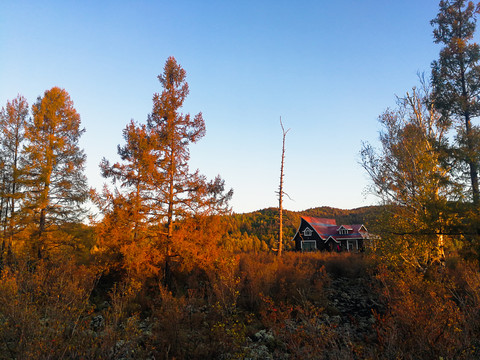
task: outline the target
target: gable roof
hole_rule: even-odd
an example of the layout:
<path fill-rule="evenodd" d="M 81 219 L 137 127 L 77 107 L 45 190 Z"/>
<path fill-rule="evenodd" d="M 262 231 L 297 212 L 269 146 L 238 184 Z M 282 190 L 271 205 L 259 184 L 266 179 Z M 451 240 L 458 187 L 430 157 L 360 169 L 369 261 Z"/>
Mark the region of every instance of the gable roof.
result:
<path fill-rule="evenodd" d="M 335 241 L 349 239 L 359 239 L 368 238 L 368 232 L 363 224 L 343 225 L 338 227 L 335 219 L 318 218 L 314 217 L 306 216 L 302 216 L 301 219 L 309 224 L 317 233 L 322 240 L 327 241 L 331 236 Z M 352 231 L 347 234 L 339 234 L 339 230 L 343 228 L 350 230 Z"/>

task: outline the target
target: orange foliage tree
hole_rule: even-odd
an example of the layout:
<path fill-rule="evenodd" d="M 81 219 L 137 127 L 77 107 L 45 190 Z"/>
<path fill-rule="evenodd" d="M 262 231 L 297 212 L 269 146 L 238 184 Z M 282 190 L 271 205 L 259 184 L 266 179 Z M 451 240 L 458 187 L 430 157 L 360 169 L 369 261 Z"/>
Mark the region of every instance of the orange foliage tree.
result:
<path fill-rule="evenodd" d="M 87 180 L 83 172 L 86 159 L 85 153 L 79 146 L 79 139 L 85 130 L 81 128 L 80 116 L 74 107 L 73 102 L 66 90 L 54 87 L 45 92 L 32 107 L 33 117 L 27 123 L 25 135 L 27 143 L 25 161 L 22 171 L 22 182 L 25 189 L 25 197 L 22 206 L 22 210 L 25 223 L 31 227 L 33 249 L 38 257 L 42 257 L 47 247 L 47 231 L 61 224 L 78 221 L 83 213 L 81 206 L 88 198 Z"/>
<path fill-rule="evenodd" d="M 149 254 L 155 254 L 155 265 L 152 270 L 160 271 L 159 264 L 163 264 L 163 276 L 168 277 L 172 258 L 181 258 L 180 252 L 174 249 L 184 236 L 174 240 L 175 231 L 186 225 L 185 221 L 193 216 L 206 216 L 218 214 L 228 210 L 228 201 L 232 195 L 232 190 L 225 191 L 224 181 L 218 176 L 210 182 L 198 171 L 190 172 L 188 162 L 190 157 L 189 144 L 196 142 L 205 135 L 205 125 L 201 112 L 192 118 L 189 114 L 182 114 L 180 110 L 189 92 L 185 70 L 176 62 L 175 58 L 171 57 L 166 61 L 163 74 L 157 76 L 164 89 L 161 94 L 153 94 L 153 109 L 145 125 L 130 123 L 124 131 L 125 147 L 119 146 L 118 151 L 122 161 L 111 165 L 107 160 L 103 160 L 101 166 L 103 176 L 112 179 L 114 183 L 120 185 L 112 192 L 105 188 L 103 194 L 95 196 L 96 202 L 103 207 L 105 216 L 99 232 L 105 243 L 117 242 L 117 249 L 125 247 L 127 243 L 138 249 L 138 244 L 145 243 L 153 250 Z M 117 221 L 122 221 L 123 230 L 114 237 L 110 236 L 118 229 Z M 136 252 L 127 245 L 129 255 Z M 123 257 L 128 253 L 120 249 Z"/>

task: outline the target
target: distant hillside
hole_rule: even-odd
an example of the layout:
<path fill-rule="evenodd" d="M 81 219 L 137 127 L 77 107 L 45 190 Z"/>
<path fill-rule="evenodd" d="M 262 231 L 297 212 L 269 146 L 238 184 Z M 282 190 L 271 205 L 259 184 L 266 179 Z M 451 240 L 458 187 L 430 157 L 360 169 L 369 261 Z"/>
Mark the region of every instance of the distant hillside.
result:
<path fill-rule="evenodd" d="M 278 208 L 267 208 L 253 212 L 230 215 L 230 220 L 231 228 L 230 233 L 231 237 L 235 243 L 231 245 L 246 250 L 262 250 L 276 248 L 276 244 L 278 235 Z M 372 226 L 384 207 L 378 206 L 368 206 L 354 209 L 346 210 L 329 207 L 319 207 L 297 212 L 285 210 L 283 215 L 284 221 L 284 239 L 286 249 L 291 249 L 294 245 L 291 240 L 294 236 L 299 225 L 301 216 L 310 216 L 328 218 L 332 218 L 336 220 L 338 224 L 365 224 L 368 229 L 370 224 Z"/>

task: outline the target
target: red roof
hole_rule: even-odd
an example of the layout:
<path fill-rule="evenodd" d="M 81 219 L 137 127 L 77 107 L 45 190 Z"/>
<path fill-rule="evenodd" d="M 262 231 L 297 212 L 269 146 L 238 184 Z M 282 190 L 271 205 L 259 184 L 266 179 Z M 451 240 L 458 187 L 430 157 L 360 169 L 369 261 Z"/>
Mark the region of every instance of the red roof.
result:
<path fill-rule="evenodd" d="M 301 217 L 310 224 L 313 225 L 332 225 L 336 226 L 336 221 L 335 219 L 321 218 L 305 216 Z"/>
<path fill-rule="evenodd" d="M 318 234 L 325 242 L 329 237 L 333 237 L 335 240 L 350 239 L 355 239 L 369 237 L 366 228 L 361 224 L 345 225 L 337 226 L 335 219 L 318 218 L 314 217 L 304 216 L 301 218 L 306 221 Z M 338 230 L 342 227 L 348 230 L 348 234 L 340 234 Z"/>

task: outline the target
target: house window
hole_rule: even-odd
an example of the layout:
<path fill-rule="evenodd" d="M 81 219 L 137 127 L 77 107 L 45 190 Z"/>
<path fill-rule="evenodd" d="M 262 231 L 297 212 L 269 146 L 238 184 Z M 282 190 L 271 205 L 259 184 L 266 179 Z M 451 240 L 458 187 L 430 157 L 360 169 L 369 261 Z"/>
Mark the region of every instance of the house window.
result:
<path fill-rule="evenodd" d="M 314 251 L 317 249 L 316 245 L 316 241 L 311 241 L 311 240 L 309 241 L 302 241 L 301 243 L 302 251 Z"/>
<path fill-rule="evenodd" d="M 307 228 L 303 231 L 303 233 L 305 237 L 309 237 L 312 236 L 313 231 L 311 230 L 313 229 Z"/>

